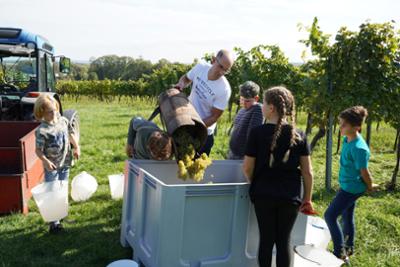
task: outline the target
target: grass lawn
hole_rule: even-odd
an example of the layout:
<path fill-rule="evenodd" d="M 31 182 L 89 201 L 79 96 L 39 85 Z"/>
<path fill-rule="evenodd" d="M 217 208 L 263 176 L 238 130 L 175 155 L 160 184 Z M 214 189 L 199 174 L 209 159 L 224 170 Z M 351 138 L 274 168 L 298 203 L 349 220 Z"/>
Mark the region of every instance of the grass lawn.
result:
<path fill-rule="evenodd" d="M 86 171 L 96 177 L 99 184 L 98 190 L 88 202 L 75 203 L 70 198 L 70 210 L 68 219 L 75 220 L 76 224 L 65 224 L 66 231 L 59 235 L 48 235 L 48 226 L 42 220 L 33 199 L 29 203 L 30 211 L 27 216 L 16 214 L 0 217 L 0 267 L 45 266 L 105 266 L 114 260 L 132 257 L 131 249 L 122 248 L 119 242 L 122 200 L 116 201 L 110 198 L 107 175 L 123 172 L 125 156 L 124 149 L 129 121 L 132 116 L 139 115 L 147 118 L 156 104 L 154 98 L 109 103 L 93 101 L 83 99 L 76 102 L 72 100 L 64 99 L 64 107 L 78 109 L 81 122 L 81 143 L 82 157 L 71 170 L 70 180 L 81 171 Z M 356 208 L 356 254 L 352 259 L 352 266 L 400 266 L 400 192 L 387 192 L 382 190 L 371 196 L 361 197 Z M 374 129 L 372 137 L 370 169 L 376 182 L 382 184 L 390 179 L 395 161 L 395 155 L 392 151 L 395 133 L 394 129 L 382 124 L 378 132 Z M 318 211 L 322 214 L 335 194 L 324 191 L 325 161 L 325 143 L 323 139 L 312 155 L 315 178 L 315 185 L 313 197 Z M 227 151 L 229 139 L 227 131 L 230 125 L 226 111 L 219 126 L 215 145 L 211 155 L 212 159 L 223 159 Z M 337 190 L 338 155 L 334 155 L 333 174 L 333 186 Z M 300 128 L 305 129 L 305 116 L 300 115 L 298 124 Z"/>

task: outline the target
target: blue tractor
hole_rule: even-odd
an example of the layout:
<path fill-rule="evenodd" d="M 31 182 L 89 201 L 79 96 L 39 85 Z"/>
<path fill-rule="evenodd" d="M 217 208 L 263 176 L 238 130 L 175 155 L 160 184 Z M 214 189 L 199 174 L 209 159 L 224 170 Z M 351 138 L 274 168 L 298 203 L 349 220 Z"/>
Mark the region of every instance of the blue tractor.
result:
<path fill-rule="evenodd" d="M 61 114 L 69 119 L 71 124 L 79 135 L 79 119 L 76 111 L 72 110 L 63 110 L 61 101 L 59 96 L 55 90 L 56 79 L 55 78 L 56 57 L 54 54 L 54 49 L 47 39 L 39 35 L 31 33 L 23 29 L 15 28 L 4 28 L 0 27 L 0 121 L 29 121 L 34 120 L 33 113 L 33 106 L 37 97 L 41 94 L 51 94 L 59 103 Z M 60 55 L 58 64 L 59 69 L 59 73 L 69 73 L 70 69 L 70 59 Z"/>

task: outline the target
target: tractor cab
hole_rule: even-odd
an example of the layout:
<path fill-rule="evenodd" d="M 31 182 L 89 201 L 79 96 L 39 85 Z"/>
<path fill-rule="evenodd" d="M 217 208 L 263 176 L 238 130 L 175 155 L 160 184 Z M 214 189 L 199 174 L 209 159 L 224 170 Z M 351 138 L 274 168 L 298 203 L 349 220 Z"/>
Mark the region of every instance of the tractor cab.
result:
<path fill-rule="evenodd" d="M 37 96 L 41 93 L 47 93 L 51 94 L 60 102 L 59 98 L 55 92 L 55 62 L 54 49 L 47 39 L 39 35 L 33 34 L 22 29 L 12 28 L 0 28 L 0 120 L 32 120 L 33 105 Z M 59 64 L 59 73 L 68 73 L 70 68 L 70 59 L 65 57 L 60 57 Z"/>

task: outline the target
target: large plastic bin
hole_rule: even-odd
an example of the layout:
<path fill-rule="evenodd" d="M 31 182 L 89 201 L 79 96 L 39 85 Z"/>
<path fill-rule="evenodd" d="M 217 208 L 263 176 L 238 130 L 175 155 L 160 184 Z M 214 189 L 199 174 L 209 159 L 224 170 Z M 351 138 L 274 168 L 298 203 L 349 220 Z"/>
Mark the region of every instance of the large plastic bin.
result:
<path fill-rule="evenodd" d="M 257 266 L 258 228 L 254 212 L 248 197 L 248 185 L 242 173 L 240 161 L 215 161 L 206 171 L 204 180 L 198 184 L 191 180 L 183 181 L 177 178 L 177 165 L 174 161 L 161 162 L 136 160 L 126 162 L 121 238 L 121 245 L 133 247 L 134 260 L 147 267 L 203 267 L 207 266 L 224 267 L 234 267 Z M 307 223 L 307 216 L 299 214 L 292 235 L 292 245 L 300 245 L 305 243 Z"/>
<path fill-rule="evenodd" d="M 0 122 L 0 214 L 6 214 L 12 212 L 19 212 L 28 213 L 28 201 L 31 196 L 30 190 L 43 179 L 44 171 L 42 163 L 35 154 L 35 130 L 38 125 L 38 122 Z"/>

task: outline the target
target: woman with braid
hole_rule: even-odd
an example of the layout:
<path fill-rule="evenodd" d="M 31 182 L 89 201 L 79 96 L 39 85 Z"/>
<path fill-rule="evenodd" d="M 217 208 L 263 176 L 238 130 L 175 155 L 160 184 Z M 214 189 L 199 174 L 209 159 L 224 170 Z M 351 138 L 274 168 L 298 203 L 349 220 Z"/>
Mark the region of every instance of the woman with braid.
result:
<path fill-rule="evenodd" d="M 290 246 L 290 236 L 299 210 L 307 214 L 313 214 L 314 212 L 311 200 L 313 177 L 309 147 L 304 133 L 295 128 L 295 104 L 293 95 L 289 90 L 283 87 L 274 87 L 267 90 L 264 95 L 263 112 L 267 122 L 260 126 L 253 128 L 248 139 L 243 166 L 244 173 L 251 184 L 249 194 L 254 206 L 259 227 L 260 241 L 258 259 L 260 267 L 271 266 L 272 262 L 272 253 L 274 245 L 276 245 L 276 267 L 291 267 L 293 249 Z M 304 180 L 304 194 L 301 198 L 301 176 Z"/>

